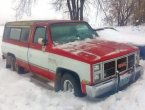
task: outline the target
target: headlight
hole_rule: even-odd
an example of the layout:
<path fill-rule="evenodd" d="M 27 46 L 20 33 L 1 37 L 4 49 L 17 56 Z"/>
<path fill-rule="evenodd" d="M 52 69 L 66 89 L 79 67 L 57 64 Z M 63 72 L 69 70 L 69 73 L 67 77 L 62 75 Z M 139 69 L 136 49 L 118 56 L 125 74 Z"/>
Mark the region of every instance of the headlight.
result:
<path fill-rule="evenodd" d="M 95 67 L 93 68 L 94 72 L 96 72 L 100 70 L 100 65 L 98 64 L 93 66 Z"/>
<path fill-rule="evenodd" d="M 101 74 L 94 74 L 94 82 L 96 82 L 100 80 L 101 78 Z"/>
<path fill-rule="evenodd" d="M 99 64 L 97 64 L 93 66 L 93 71 L 94 77 L 93 75 L 94 79 L 94 82 L 96 82 L 101 79 L 101 74 L 100 69 L 101 71 L 101 65 Z"/>

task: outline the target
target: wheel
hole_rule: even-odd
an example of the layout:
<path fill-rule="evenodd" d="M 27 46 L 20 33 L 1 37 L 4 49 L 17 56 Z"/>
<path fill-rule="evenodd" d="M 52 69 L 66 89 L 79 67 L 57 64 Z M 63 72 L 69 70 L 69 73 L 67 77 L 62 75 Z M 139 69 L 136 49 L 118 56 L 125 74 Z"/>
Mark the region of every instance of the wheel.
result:
<path fill-rule="evenodd" d="M 19 74 L 25 74 L 26 73 L 24 68 L 19 66 L 20 65 L 16 65 L 16 72 Z"/>
<path fill-rule="evenodd" d="M 2 59 L 5 59 L 5 57 L 6 56 L 2 55 Z"/>
<path fill-rule="evenodd" d="M 26 73 L 24 68 L 18 65 L 15 58 L 12 60 L 12 66 L 11 67 L 13 71 L 16 71 L 18 74 L 25 74 Z M 13 67 L 13 68 L 12 67 Z"/>
<path fill-rule="evenodd" d="M 17 67 L 16 66 L 16 58 L 14 56 L 10 56 L 10 59 L 11 63 L 10 61 L 11 65 L 11 69 L 12 71 L 16 71 Z"/>
<path fill-rule="evenodd" d="M 19 66 L 16 61 L 16 58 L 13 56 L 11 55 L 7 58 L 9 58 L 8 64 L 9 64 L 11 70 L 14 71 L 15 71 L 19 74 L 24 74 L 25 72 L 24 68 Z"/>
<path fill-rule="evenodd" d="M 11 62 L 10 64 L 11 60 L 11 59 L 9 55 L 6 57 L 6 68 L 11 68 Z"/>
<path fill-rule="evenodd" d="M 67 74 L 64 74 L 63 78 L 62 76 L 61 85 L 61 90 L 65 92 L 68 91 L 72 93 L 73 94 L 78 97 L 81 97 L 86 96 L 82 93 L 80 83 L 79 82 L 76 78 L 71 75 Z"/>

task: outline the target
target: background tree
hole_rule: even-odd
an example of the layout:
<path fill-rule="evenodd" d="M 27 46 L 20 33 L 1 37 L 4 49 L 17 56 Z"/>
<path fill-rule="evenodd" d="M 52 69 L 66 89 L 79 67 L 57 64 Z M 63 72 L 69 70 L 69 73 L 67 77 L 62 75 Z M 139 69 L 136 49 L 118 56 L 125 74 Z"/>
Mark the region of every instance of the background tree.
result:
<path fill-rule="evenodd" d="M 58 12 L 59 11 L 63 9 L 65 13 L 69 13 L 70 19 L 73 20 L 83 20 L 84 18 L 84 11 L 85 9 L 89 9 L 90 4 L 92 6 L 94 6 L 95 1 L 98 1 L 96 0 L 54 0 L 53 2 L 49 0 L 48 1 L 52 3 L 52 4 Z M 17 4 L 19 4 L 16 7 L 16 16 L 20 18 L 22 17 L 24 13 L 28 15 L 32 14 L 31 13 L 31 10 L 32 4 L 36 2 L 37 1 L 39 0 L 19 0 Z"/>
<path fill-rule="evenodd" d="M 84 14 L 84 10 L 85 2 L 88 0 L 55 0 L 53 4 L 56 8 L 56 10 L 61 10 L 63 6 L 67 6 L 68 10 L 68 11 L 65 12 L 69 12 L 70 18 L 72 20 L 83 20 L 84 17 L 83 12 Z"/>
<path fill-rule="evenodd" d="M 145 23 L 145 0 L 136 0 L 135 3 L 134 9 L 133 22 L 135 25 L 138 25 L 142 23 Z"/>
<path fill-rule="evenodd" d="M 134 6 L 134 1 L 136 0 L 106 0 L 107 6 L 107 10 L 109 10 L 109 14 L 108 17 L 110 20 L 111 18 L 113 23 L 116 22 L 118 26 L 122 26 L 127 25 L 128 21 L 129 21 L 131 16 L 133 12 Z"/>
<path fill-rule="evenodd" d="M 16 11 L 15 17 L 17 21 L 18 18 L 22 18 L 22 17 L 24 13 L 29 16 L 31 15 L 31 10 L 32 4 L 36 2 L 36 0 L 17 0 L 16 3 L 17 1 L 17 5 L 16 5 L 14 10 Z"/>
<path fill-rule="evenodd" d="M 71 20 L 84 20 L 84 16 L 86 18 L 90 15 L 87 16 L 87 11 L 89 15 L 90 14 L 92 10 L 93 11 L 96 10 L 96 14 L 99 13 L 104 13 L 104 18 L 107 23 L 107 24 L 112 25 L 125 26 L 123 25 L 133 24 L 138 25 L 142 23 L 145 23 L 145 0 L 53 0 L 53 3 L 52 0 L 48 0 L 54 7 L 57 11 L 63 10 L 65 12 L 63 13 L 68 13 Z M 28 15 L 31 15 L 31 10 L 32 6 L 37 0 L 15 0 L 17 1 L 17 5 L 15 9 L 16 11 L 16 18 L 20 18 L 22 17 L 24 13 Z M 94 15 L 94 19 L 96 17 L 97 20 L 97 17 L 98 16 Z"/>

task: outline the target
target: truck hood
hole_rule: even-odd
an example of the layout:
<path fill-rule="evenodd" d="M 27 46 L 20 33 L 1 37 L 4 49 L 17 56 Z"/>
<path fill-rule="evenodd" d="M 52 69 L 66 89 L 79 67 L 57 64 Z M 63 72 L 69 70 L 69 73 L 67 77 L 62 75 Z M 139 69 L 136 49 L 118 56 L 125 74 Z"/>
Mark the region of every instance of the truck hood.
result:
<path fill-rule="evenodd" d="M 119 43 L 108 41 L 103 40 L 99 38 L 97 39 L 89 39 L 82 41 L 78 41 L 74 42 L 61 45 L 56 46 L 57 48 L 62 50 L 70 54 L 72 54 L 79 58 L 80 59 L 82 59 L 88 62 L 95 62 L 93 63 L 105 60 L 108 60 L 113 58 L 120 57 L 120 56 L 128 54 L 132 52 L 138 51 L 138 48 L 132 45 L 127 44 Z"/>

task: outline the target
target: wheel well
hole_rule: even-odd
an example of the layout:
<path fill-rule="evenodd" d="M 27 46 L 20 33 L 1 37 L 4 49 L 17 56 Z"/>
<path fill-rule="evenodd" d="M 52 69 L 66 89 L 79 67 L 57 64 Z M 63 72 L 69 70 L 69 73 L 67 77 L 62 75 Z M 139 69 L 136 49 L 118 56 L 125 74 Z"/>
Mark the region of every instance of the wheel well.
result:
<path fill-rule="evenodd" d="M 78 79 L 80 83 L 80 79 L 77 73 L 73 71 L 62 68 L 58 68 L 56 72 L 56 74 L 60 74 L 60 75 L 62 78 L 64 74 L 69 74 L 76 78 L 77 78 L 77 81 Z"/>
<path fill-rule="evenodd" d="M 15 57 L 15 55 L 11 53 L 7 53 L 7 56 L 11 56 Z"/>
<path fill-rule="evenodd" d="M 81 86 L 80 79 L 77 73 L 73 71 L 66 69 L 62 68 L 58 68 L 56 71 L 56 76 L 55 87 L 55 91 L 59 91 L 60 90 L 61 82 L 61 78 L 62 78 L 64 74 L 69 74 L 73 76 L 73 77 L 77 79 L 77 80 L 80 85 L 81 88 Z"/>

